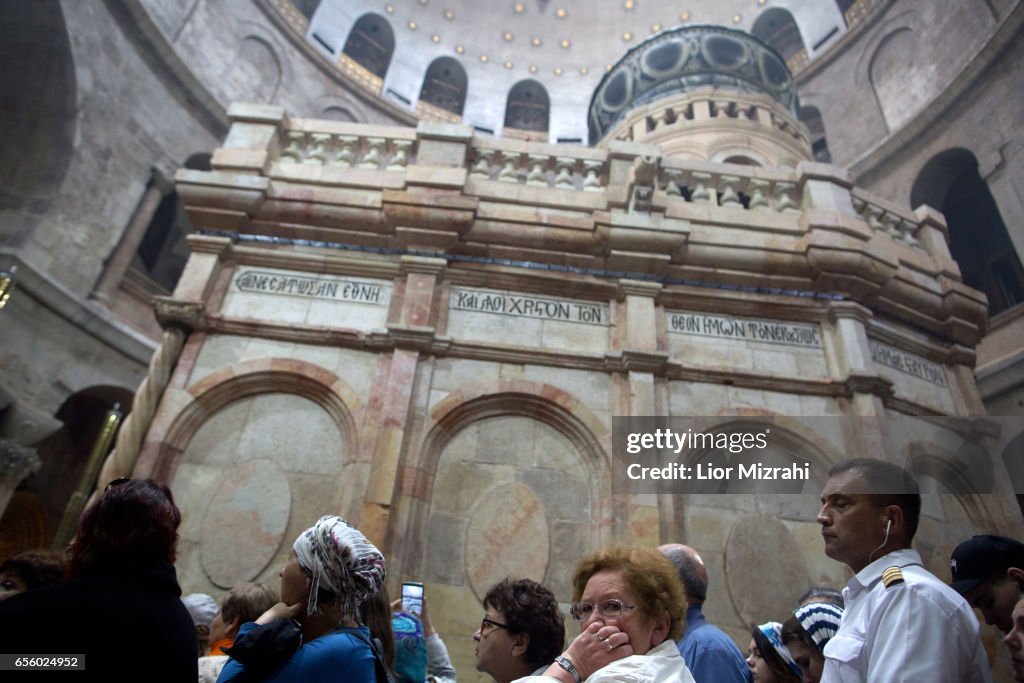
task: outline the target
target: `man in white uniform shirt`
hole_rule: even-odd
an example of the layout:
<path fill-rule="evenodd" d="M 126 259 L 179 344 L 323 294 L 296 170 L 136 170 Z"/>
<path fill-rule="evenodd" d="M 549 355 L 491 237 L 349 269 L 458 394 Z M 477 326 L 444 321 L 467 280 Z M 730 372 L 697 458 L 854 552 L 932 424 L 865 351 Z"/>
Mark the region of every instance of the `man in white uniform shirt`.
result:
<path fill-rule="evenodd" d="M 924 568 L 919 554 L 910 547 L 918 525 L 921 503 L 918 487 L 909 473 L 895 465 L 874 459 L 854 459 L 841 462 L 832 468 L 821 496 L 823 506 L 818 515 L 827 556 L 848 565 L 856 574 L 843 591 L 846 607 L 838 632 L 823 649 L 826 661 L 821 683 L 991 683 L 989 665 L 979 637 L 979 625 L 971 608 L 961 596 Z"/>

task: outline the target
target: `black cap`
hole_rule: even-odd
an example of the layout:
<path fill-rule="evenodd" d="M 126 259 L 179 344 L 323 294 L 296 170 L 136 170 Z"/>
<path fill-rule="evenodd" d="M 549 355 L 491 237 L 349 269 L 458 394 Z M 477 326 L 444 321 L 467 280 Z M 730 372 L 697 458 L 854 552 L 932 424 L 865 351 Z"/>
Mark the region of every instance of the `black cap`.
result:
<path fill-rule="evenodd" d="M 1014 567 L 1024 569 L 1024 544 L 1009 538 L 993 535 L 977 535 L 959 544 L 954 550 L 951 557 L 952 588 L 962 595 L 994 576 L 1004 575 L 1009 568 Z"/>

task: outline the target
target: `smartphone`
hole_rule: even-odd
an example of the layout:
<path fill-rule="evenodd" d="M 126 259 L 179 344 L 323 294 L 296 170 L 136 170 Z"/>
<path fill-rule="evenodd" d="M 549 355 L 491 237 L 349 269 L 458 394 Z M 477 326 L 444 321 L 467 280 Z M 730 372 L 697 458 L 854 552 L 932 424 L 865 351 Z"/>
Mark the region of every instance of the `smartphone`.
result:
<path fill-rule="evenodd" d="M 402 585 L 402 611 L 413 614 L 420 617 L 422 610 L 424 585 L 419 582 L 404 582 Z"/>

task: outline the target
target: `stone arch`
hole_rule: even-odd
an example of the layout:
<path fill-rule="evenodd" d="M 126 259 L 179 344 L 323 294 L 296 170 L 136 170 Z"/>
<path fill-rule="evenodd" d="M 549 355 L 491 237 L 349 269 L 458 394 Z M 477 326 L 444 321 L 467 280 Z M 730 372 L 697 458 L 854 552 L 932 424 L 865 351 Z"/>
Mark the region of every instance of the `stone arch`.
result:
<path fill-rule="evenodd" d="M 827 143 L 825 125 L 820 111 L 817 107 L 808 105 L 800 108 L 798 116 L 799 120 L 808 128 L 813 157 L 816 162 L 831 163 L 832 159 Z"/>
<path fill-rule="evenodd" d="M 346 122 L 357 122 L 355 116 L 348 108 L 335 105 L 331 105 L 322 110 L 320 117 L 325 119 Z"/>
<path fill-rule="evenodd" d="M 925 88 L 931 81 L 926 65 L 918 65 L 917 55 L 916 34 L 910 27 L 901 26 L 893 29 L 878 41 L 869 58 L 867 70 L 869 79 L 888 131 L 895 131 L 912 119 L 927 100 L 930 94 Z"/>
<path fill-rule="evenodd" d="M 795 57 L 803 52 L 805 57 L 807 52 L 798 26 L 792 14 L 787 9 L 779 7 L 772 7 L 762 12 L 753 23 L 750 33 L 764 42 L 777 51 L 788 64 L 792 64 Z"/>
<path fill-rule="evenodd" d="M 457 60 L 449 57 L 438 57 L 429 64 L 425 75 L 419 97 L 420 101 L 448 111 L 459 116 L 463 114 L 468 88 L 468 79 L 465 70 Z"/>
<path fill-rule="evenodd" d="M 220 368 L 183 391 L 164 394 L 162 410 L 176 409 L 162 442 L 143 455 L 133 472 L 135 476 L 155 476 L 169 483 L 183 512 L 178 566 L 181 584 L 199 592 L 217 592 L 240 581 L 270 581 L 287 556 L 288 542 L 321 515 L 333 512 L 348 516 L 354 506 L 341 504 L 349 488 L 362 492 L 356 428 L 364 409 L 353 391 L 336 374 L 312 363 L 286 358 L 263 358 Z M 155 423 L 150 433 L 162 432 Z"/>
<path fill-rule="evenodd" d="M 989 312 L 994 315 L 1024 301 L 1024 270 L 992 193 L 978 171 L 978 163 L 973 153 L 963 148 L 952 148 L 936 154 L 923 167 L 914 182 L 910 197 L 911 205 L 915 207 L 926 204 L 941 211 L 945 215 L 949 231 L 950 252 L 960 267 L 964 282 L 985 293 L 989 301 Z"/>
<path fill-rule="evenodd" d="M 362 15 L 355 23 L 342 50 L 344 54 L 379 78 L 384 79 L 389 67 L 395 48 L 395 39 L 393 30 L 387 19 L 373 12 Z"/>
<path fill-rule="evenodd" d="M 542 521 L 535 547 L 524 548 L 523 568 L 545 575 L 545 580 L 562 599 L 567 601 L 572 568 L 581 555 L 610 539 L 610 432 L 577 398 L 550 385 L 519 380 L 498 382 L 488 387 L 461 387 L 434 406 L 429 416 L 433 424 L 420 444 L 416 461 L 404 464 L 427 475 L 424 490 L 399 502 L 403 538 L 417 539 L 403 547 L 402 568 L 431 582 L 444 583 L 465 591 L 478 590 L 492 577 L 474 555 L 467 540 L 474 532 L 471 521 L 487 510 L 501 509 L 503 499 L 522 500 L 537 512 L 522 523 L 535 526 Z M 492 539 L 507 531 L 514 546 L 523 544 L 518 530 L 496 520 L 496 527 L 486 532 Z M 438 544 L 451 546 L 437 558 Z"/>
<path fill-rule="evenodd" d="M 264 35 L 261 27 L 259 33 L 255 32 L 246 35 L 240 42 L 232 59 L 227 62 L 224 72 L 223 89 L 227 101 L 241 101 L 263 103 L 272 103 L 276 97 L 283 75 L 283 66 L 273 41 L 269 36 Z"/>
<path fill-rule="evenodd" d="M 549 128 L 550 112 L 550 100 L 546 89 L 538 82 L 532 79 L 525 79 L 516 83 L 510 90 L 507 98 L 504 122 L 504 128 L 541 132 L 547 132 Z"/>
<path fill-rule="evenodd" d="M 0 99 L 4 104 L 5 114 L 0 120 L 0 135 L 4 141 L 0 151 L 0 210 L 31 206 L 32 210 L 21 215 L 11 228 L 23 231 L 35 220 L 33 216 L 43 213 L 63 181 L 74 151 L 74 140 L 77 124 L 77 86 L 74 60 L 61 6 L 56 0 L 24 3 L 0 3 L 0 53 L 5 68 L 0 81 Z"/>
<path fill-rule="evenodd" d="M 243 398 L 274 392 L 295 394 L 311 400 L 327 412 L 339 426 L 344 439 L 344 452 L 358 453 L 357 425 L 362 421 L 363 404 L 357 393 L 334 373 L 310 362 L 287 358 L 263 358 L 238 363 L 218 369 L 189 387 L 180 400 L 181 406 L 173 418 L 157 453 L 151 455 L 144 462 L 141 457 L 135 471 L 146 470 L 159 474 L 162 479 L 169 480 L 173 474 L 176 462 L 202 424 L 216 412 Z"/>

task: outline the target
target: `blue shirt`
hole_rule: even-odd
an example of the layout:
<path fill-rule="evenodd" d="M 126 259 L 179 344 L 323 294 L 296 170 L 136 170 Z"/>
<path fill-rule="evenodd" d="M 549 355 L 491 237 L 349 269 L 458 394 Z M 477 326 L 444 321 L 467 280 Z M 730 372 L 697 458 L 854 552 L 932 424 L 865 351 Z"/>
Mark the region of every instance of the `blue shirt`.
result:
<path fill-rule="evenodd" d="M 687 609 L 685 634 L 678 644 L 679 651 L 695 680 L 700 682 L 729 683 L 751 683 L 751 672 L 741 652 L 731 638 L 720 629 L 708 623 L 703 616 L 700 604 L 690 604 Z"/>
<path fill-rule="evenodd" d="M 279 668 L 263 680 L 268 683 L 296 683 L 310 681 L 335 681 L 347 683 L 376 683 L 375 657 L 369 645 L 353 634 L 357 630 L 369 638 L 369 631 L 364 627 L 359 628 L 339 628 L 304 644 Z M 226 662 L 217 683 L 227 683 L 243 675 L 244 667 L 239 661 L 232 658 Z M 256 626 L 252 622 L 241 625 L 239 632 L 241 636 Z"/>

